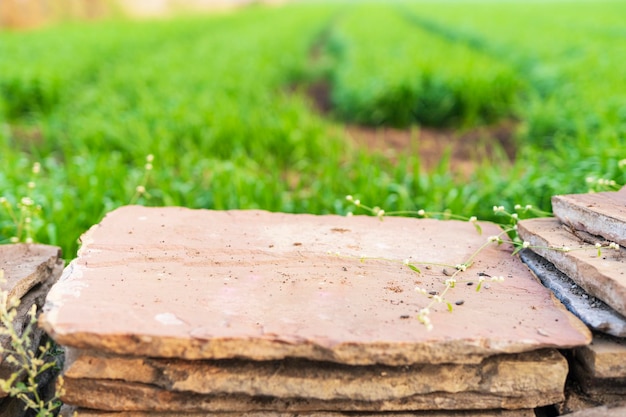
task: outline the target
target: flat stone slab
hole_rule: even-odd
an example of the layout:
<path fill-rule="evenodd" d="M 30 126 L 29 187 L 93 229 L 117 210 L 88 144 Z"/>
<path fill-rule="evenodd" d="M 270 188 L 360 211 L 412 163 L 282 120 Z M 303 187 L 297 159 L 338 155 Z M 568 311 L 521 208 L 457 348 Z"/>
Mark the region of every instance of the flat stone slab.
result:
<path fill-rule="evenodd" d="M 386 417 L 415 417 L 417 413 L 386 413 L 348 412 L 350 413 L 325 411 L 319 412 L 278 412 L 272 411 L 250 412 L 197 412 L 185 413 L 177 412 L 149 412 L 137 411 L 111 412 L 85 409 L 63 406 L 60 415 L 63 417 L 105 417 Z M 535 417 L 535 412 L 531 409 L 526 410 L 477 410 L 449 411 L 423 411 L 419 412 L 419 417 Z"/>
<path fill-rule="evenodd" d="M 620 314 L 626 317 L 626 250 L 603 249 L 600 257 L 597 256 L 597 249 L 592 245 L 584 242 L 557 219 L 549 218 L 541 218 L 520 221 L 518 225 L 518 231 L 521 238 L 530 243 L 532 250 L 553 264 L 587 292 L 603 301 Z M 554 249 L 563 247 L 571 248 L 568 252 Z"/>
<path fill-rule="evenodd" d="M 543 395 L 556 398 L 562 395 L 568 371 L 567 360 L 555 350 L 543 350 L 513 355 L 503 355 L 486 358 L 482 363 L 469 365 L 453 364 L 424 364 L 398 367 L 382 366 L 353 366 L 297 360 L 258 362 L 235 360 L 213 361 L 191 361 L 164 359 L 105 356 L 92 352 L 70 350 L 67 354 L 65 377 L 77 379 L 81 378 L 118 380 L 148 384 L 171 391 L 182 391 L 206 394 L 241 394 L 249 396 L 268 396 L 280 398 L 305 398 L 321 400 L 351 399 L 357 401 L 374 401 L 397 400 L 412 396 L 446 392 L 450 393 L 471 392 L 475 394 L 498 395 L 513 397 L 522 395 L 530 401 L 526 408 L 534 406 Z"/>
<path fill-rule="evenodd" d="M 626 339 L 622 339 L 607 337 L 595 334 L 592 343 L 587 346 L 575 349 L 574 354 L 576 358 L 594 378 L 626 378 Z"/>
<path fill-rule="evenodd" d="M 553 291 L 555 295 L 566 307 L 570 311 L 584 322 L 587 326 L 596 331 L 619 337 L 626 337 L 626 318 L 618 313 L 602 301 L 588 294 L 566 275 L 559 270 L 550 262 L 527 248 L 520 252 L 520 259 L 528 266 L 547 288 Z"/>
<path fill-rule="evenodd" d="M 241 412 L 264 411 L 297 412 L 313 412 L 322 410 L 372 412 L 439 410 L 527 409 L 557 403 L 564 400 L 563 391 L 539 393 L 535 395 L 527 395 L 521 390 L 514 396 L 503 396 L 498 394 L 469 392 L 436 392 L 405 397 L 401 399 L 373 401 L 361 401 L 349 399 L 322 400 L 306 398 L 281 398 L 266 396 L 251 396 L 231 394 L 202 394 L 183 391 L 169 391 L 151 385 L 104 379 L 76 379 L 65 376 L 64 381 L 65 393 L 61 398 L 64 403 L 91 409 L 117 411 L 201 412 Z"/>
<path fill-rule="evenodd" d="M 4 277 L 6 282 L 0 284 L 1 289 L 8 292 L 9 297 L 14 297 L 20 299 L 34 286 L 50 278 L 51 275 L 58 274 L 64 263 L 59 247 L 37 244 L 12 244 L 10 245 L 0 245 L 0 269 L 4 270 Z"/>
<path fill-rule="evenodd" d="M 50 293 L 40 322 L 60 345 L 124 355 L 194 359 L 244 358 L 254 360 L 273 360 L 294 357 L 356 365 L 383 364 L 396 366 L 418 363 L 478 363 L 487 356 L 549 348 L 569 348 L 588 344 L 592 338 L 586 326 L 564 308 L 505 245 L 490 244 L 473 258 L 476 251 L 501 230 L 495 224 L 483 223 L 481 236 L 469 222 L 426 219 L 324 216 L 284 214 L 259 211 L 218 211 L 128 206 L 109 213 L 103 221 L 86 233 L 77 259 L 73 261 Z M 473 259 L 473 265 L 456 278 L 473 282 L 471 286 L 461 282 L 445 296 L 455 308 L 451 314 L 444 302 L 430 309 L 434 330 L 428 332 L 415 317 L 431 300 L 413 290 L 417 286 L 439 293 L 454 266 Z M 477 293 L 475 289 L 480 274 L 506 277 L 503 283 L 494 283 Z M 408 258 L 422 269 L 420 275 L 401 263 Z M 359 260 L 362 254 L 396 261 Z"/>
<path fill-rule="evenodd" d="M 626 186 L 616 192 L 603 192 L 583 194 L 558 195 L 552 197 L 552 208 L 556 217 L 576 230 L 580 230 L 603 237 L 609 241 L 617 243 L 626 247 Z"/>
<path fill-rule="evenodd" d="M 574 359 L 570 364 L 571 377 L 575 379 L 582 390 L 584 392 L 592 396 L 607 394 L 610 395 L 619 395 L 626 397 L 626 377 L 610 378 L 598 378 L 592 375 L 581 363 Z"/>

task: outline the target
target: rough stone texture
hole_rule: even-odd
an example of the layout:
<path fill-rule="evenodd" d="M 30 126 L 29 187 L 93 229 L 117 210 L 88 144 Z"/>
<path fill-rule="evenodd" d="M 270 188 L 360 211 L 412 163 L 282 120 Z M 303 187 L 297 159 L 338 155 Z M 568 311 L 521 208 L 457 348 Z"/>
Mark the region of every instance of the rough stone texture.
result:
<path fill-rule="evenodd" d="M 47 294 L 50 288 L 61 275 L 63 268 L 63 261 L 60 257 L 60 248 L 43 245 L 33 245 L 19 244 L 0 246 L 0 269 L 4 270 L 6 282 L 2 284 L 2 290 L 7 292 L 10 297 L 19 297 L 20 303 L 16 310 L 16 316 L 13 322 L 13 327 L 21 337 L 30 320 L 29 312 L 32 306 L 36 304 L 38 312 L 43 305 Z M 5 349 L 10 349 L 10 335 L 0 335 L 0 347 L 4 350 L 0 355 L 0 378 L 5 379 L 18 370 L 16 366 L 4 360 L 8 353 Z M 15 402 L 7 399 L 0 406 L 0 416 L 19 416 L 23 414 L 15 411 Z M 33 351 L 37 351 L 44 331 L 36 327 L 31 334 L 31 344 L 29 348 Z M 0 389 L 0 397 L 6 397 L 6 393 Z M 20 402 L 19 409 L 23 408 Z"/>
<path fill-rule="evenodd" d="M 228 394 L 215 395 L 163 390 L 152 385 L 112 380 L 77 379 L 67 377 L 64 379 L 66 391 L 62 398 L 65 403 L 84 408 L 115 411 L 222 412 L 278 411 L 285 412 L 311 412 L 323 410 L 368 412 L 472 409 L 476 410 L 495 409 L 527 409 L 556 403 L 564 400 L 563 390 L 525 393 L 522 389 L 512 396 L 504 396 L 500 394 L 468 392 L 437 392 L 410 396 L 398 400 L 360 401 L 349 399 L 323 400 L 303 398 L 280 398 L 265 396 L 232 395 Z"/>
<path fill-rule="evenodd" d="M 555 216 L 564 223 L 569 225 L 574 229 L 588 232 L 592 234 L 601 236 L 610 241 L 626 247 L 626 186 L 616 192 L 605 192 L 582 194 L 561 195 L 552 197 L 552 206 Z"/>
<path fill-rule="evenodd" d="M 319 412 L 276 412 L 274 411 L 225 413 L 215 412 L 194 412 L 190 413 L 170 412 L 156 412 L 152 411 L 148 412 L 137 411 L 119 412 L 111 412 L 83 409 L 64 406 L 61 411 L 61 417 L 73 417 L 76 411 L 76 417 L 386 417 L 479 417 L 535 417 L 535 413 L 532 409 L 522 410 L 486 410 L 438 411 L 423 411 L 416 413 L 386 413 L 348 412 L 350 413 L 325 411 Z"/>
<path fill-rule="evenodd" d="M 619 337 L 626 337 L 626 318 L 618 313 L 601 300 L 589 295 L 580 287 L 548 261 L 530 250 L 526 249 L 520 252 L 520 257 L 548 289 L 553 291 L 556 297 L 575 315 L 593 330 Z"/>
<path fill-rule="evenodd" d="M 6 283 L 0 284 L 1 289 L 8 292 L 9 297 L 15 297 L 21 299 L 31 288 L 58 273 L 64 262 L 58 247 L 36 244 L 16 244 L 12 245 L 4 245 L 0 246 L 0 269 L 4 270 Z"/>
<path fill-rule="evenodd" d="M 359 367 L 299 360 L 289 360 L 269 362 L 255 362 L 235 360 L 217 361 L 191 361 L 103 356 L 89 352 L 69 351 L 67 368 L 63 374 L 68 378 L 111 379 L 150 384 L 171 391 L 185 391 L 206 394 L 242 394 L 250 396 L 268 396 L 282 398 L 307 398 L 323 400 L 348 399 L 363 401 L 399 400 L 420 394 L 431 394 L 439 392 L 472 392 L 476 394 L 495 394 L 510 397 L 519 396 L 540 396 L 548 392 L 555 394 L 563 391 L 568 371 L 567 361 L 555 350 L 544 350 L 514 355 L 504 355 L 487 358 L 479 365 L 442 364 L 438 365 L 418 365 L 398 367 L 380 366 Z"/>
<path fill-rule="evenodd" d="M 588 409 L 575 412 L 576 413 L 566 414 L 567 417 L 622 417 L 626 416 L 626 405 L 622 404 L 623 405 L 611 406 L 606 406 L 596 407 Z"/>
<path fill-rule="evenodd" d="M 478 293 L 475 286 L 459 285 L 447 295 L 451 303 L 464 300 L 451 314 L 443 303 L 430 310 L 434 329 L 428 332 L 414 317 L 430 300 L 412 290 L 417 286 L 440 292 L 447 277 L 440 267 L 420 265 L 421 275 L 402 265 L 402 259 L 448 264 L 447 271 L 464 262 L 493 235 L 501 233 L 496 225 L 485 223 L 480 236 L 469 222 L 389 218 L 297 215 L 250 211 L 216 211 L 128 206 L 114 211 L 85 235 L 79 255 L 49 295 L 41 323 L 61 345 L 138 356 L 220 359 L 236 357 L 257 360 L 270 360 L 294 357 L 351 364 L 478 363 L 486 356 L 534 350 L 549 347 L 567 348 L 588 344 L 591 336 L 586 326 L 565 309 L 532 275 L 506 245 L 490 245 L 473 259 L 473 266 L 457 277 L 476 282 L 479 273 L 504 276 L 508 279 Z M 397 263 L 372 260 L 359 261 L 360 254 L 395 259 Z M 329 251 L 345 255 L 335 257 Z"/>
<path fill-rule="evenodd" d="M 599 378 L 595 377 L 576 360 L 570 361 L 570 370 L 572 377 L 576 379 L 582 391 L 590 395 L 599 395 L 606 394 L 626 396 L 626 377 L 612 378 Z"/>
<path fill-rule="evenodd" d="M 567 227 L 561 224 L 558 219 L 546 218 L 523 220 L 518 225 L 518 231 L 521 238 L 533 246 L 532 250 L 552 263 L 590 294 L 602 300 L 620 314 L 626 317 L 626 250 L 622 248 L 615 250 L 604 249 L 601 256 L 597 257 L 597 250 L 593 246 L 583 242 Z M 573 250 L 566 252 L 550 248 L 563 248 L 564 246 L 573 249 L 588 248 L 581 250 Z"/>
<path fill-rule="evenodd" d="M 599 335 L 594 335 L 592 344 L 574 350 L 575 357 L 594 378 L 626 378 L 626 339 L 620 339 L 607 337 Z"/>

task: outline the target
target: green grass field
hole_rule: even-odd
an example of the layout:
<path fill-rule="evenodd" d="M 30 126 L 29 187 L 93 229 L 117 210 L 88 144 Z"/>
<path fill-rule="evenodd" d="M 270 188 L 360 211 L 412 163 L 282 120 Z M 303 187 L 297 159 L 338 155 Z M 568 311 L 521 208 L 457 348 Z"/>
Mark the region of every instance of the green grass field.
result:
<path fill-rule="evenodd" d="M 622 74 L 626 55 L 626 31 L 619 16 L 626 16 L 626 1 L 583 1 L 517 2 L 299 3 L 279 8 L 248 7 L 236 13 L 135 22 L 120 19 L 88 24 L 70 23 L 29 32 L 0 32 L 0 192 L 4 202 L 0 210 L 0 242 L 7 242 L 18 233 L 6 206 L 19 218 L 19 202 L 28 195 L 41 209 L 28 226 L 35 241 L 62 246 L 66 259 L 75 257 L 79 236 L 107 212 L 123 204 L 170 205 L 216 209 L 264 209 L 274 211 L 344 214 L 353 208 L 343 199 L 347 193 L 388 211 L 425 209 L 493 219 L 493 205 L 530 204 L 549 211 L 551 195 L 588 191 L 588 176 L 626 183 L 626 135 L 626 79 Z M 472 176 L 455 175 L 452 160 L 444 157 L 435 170 L 427 172 L 414 147 L 394 159 L 351 142 L 342 127 L 347 123 L 379 128 L 392 125 L 419 131 L 420 127 L 465 131 L 504 120 L 514 121 L 515 161 L 502 157 L 480 162 Z M 306 93 L 308 84 L 327 84 L 332 111 L 320 114 Z M 152 170 L 146 173 L 146 155 L 153 155 Z M 41 172 L 33 179 L 32 164 L 41 163 Z M 136 186 L 145 186 L 147 194 L 137 195 Z"/>

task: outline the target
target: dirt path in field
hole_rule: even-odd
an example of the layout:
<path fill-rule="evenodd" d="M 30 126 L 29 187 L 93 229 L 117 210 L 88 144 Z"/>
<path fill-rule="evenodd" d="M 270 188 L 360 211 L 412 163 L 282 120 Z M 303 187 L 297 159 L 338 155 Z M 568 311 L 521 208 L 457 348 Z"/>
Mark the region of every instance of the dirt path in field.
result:
<path fill-rule="evenodd" d="M 449 167 L 452 172 L 460 176 L 470 176 L 480 164 L 485 161 L 495 165 L 508 165 L 515 159 L 516 151 L 514 136 L 517 125 L 513 120 L 505 120 L 493 125 L 477 127 L 464 131 L 458 131 L 454 129 L 443 129 L 416 127 L 409 129 L 397 129 L 386 127 L 371 127 L 349 124 L 345 124 L 345 135 L 357 146 L 380 152 L 394 161 L 402 154 L 419 153 L 422 169 L 427 172 L 435 170 L 445 156 L 449 154 Z M 306 91 L 314 108 L 322 115 L 332 117 L 332 105 L 330 97 L 330 86 L 324 82 L 318 82 L 307 87 Z"/>

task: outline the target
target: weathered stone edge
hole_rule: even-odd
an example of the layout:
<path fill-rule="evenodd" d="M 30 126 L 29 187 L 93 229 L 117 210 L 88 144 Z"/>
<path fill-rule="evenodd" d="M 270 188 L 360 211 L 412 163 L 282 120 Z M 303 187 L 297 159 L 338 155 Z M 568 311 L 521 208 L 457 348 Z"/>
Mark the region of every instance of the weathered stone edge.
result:
<path fill-rule="evenodd" d="M 578 285 L 547 260 L 534 252 L 527 249 L 520 253 L 520 258 L 546 287 L 553 291 L 555 295 L 566 307 L 570 311 L 593 330 L 619 337 L 626 337 L 626 318 L 618 313 L 604 302 L 591 296 L 584 298 L 575 294 L 571 289 Z"/>

